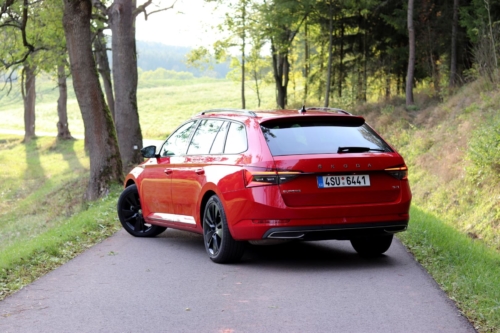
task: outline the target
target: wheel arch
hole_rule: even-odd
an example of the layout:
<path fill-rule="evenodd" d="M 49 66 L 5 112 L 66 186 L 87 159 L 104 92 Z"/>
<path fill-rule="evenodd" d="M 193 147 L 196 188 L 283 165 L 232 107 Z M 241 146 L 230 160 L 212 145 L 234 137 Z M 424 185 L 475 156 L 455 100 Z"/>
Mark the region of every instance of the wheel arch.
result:
<path fill-rule="evenodd" d="M 126 179 L 125 185 L 124 187 L 126 188 L 132 185 L 136 184 L 136 182 L 132 179 L 128 179 L 127 181 Z"/>
<path fill-rule="evenodd" d="M 199 217 L 200 225 L 203 229 L 203 216 L 206 205 L 208 201 L 213 195 L 217 195 L 217 193 L 215 191 L 211 190 L 207 190 L 204 194 L 201 200 L 200 205 Z"/>

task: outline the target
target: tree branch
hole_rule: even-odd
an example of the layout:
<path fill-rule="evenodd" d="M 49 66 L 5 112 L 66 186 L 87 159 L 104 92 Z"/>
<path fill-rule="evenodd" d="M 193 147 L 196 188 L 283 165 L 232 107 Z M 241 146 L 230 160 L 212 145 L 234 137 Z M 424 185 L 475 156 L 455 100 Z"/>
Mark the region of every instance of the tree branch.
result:
<path fill-rule="evenodd" d="M 17 68 L 13 68 L 10 72 L 10 74 L 5 78 L 3 87 L 0 90 L 0 91 L 4 90 L 7 85 L 8 84 L 9 84 L 9 88 L 6 95 L 9 95 L 12 89 L 12 82 L 15 80 L 12 78 L 13 74 L 17 72 Z M 1 96 L 0 98 L 1 100 Z"/>
<path fill-rule="evenodd" d="M 147 17 L 153 14 L 171 9 L 173 9 L 175 4 L 176 4 L 177 0 L 174 0 L 174 1 L 171 6 L 163 8 L 162 8 L 152 11 L 149 14 L 146 10 L 147 7 L 152 4 L 152 0 L 149 0 L 142 5 L 136 8 L 136 9 L 133 14 L 134 17 L 137 17 L 140 13 L 144 13 L 145 19 L 146 20 L 149 18 Z"/>

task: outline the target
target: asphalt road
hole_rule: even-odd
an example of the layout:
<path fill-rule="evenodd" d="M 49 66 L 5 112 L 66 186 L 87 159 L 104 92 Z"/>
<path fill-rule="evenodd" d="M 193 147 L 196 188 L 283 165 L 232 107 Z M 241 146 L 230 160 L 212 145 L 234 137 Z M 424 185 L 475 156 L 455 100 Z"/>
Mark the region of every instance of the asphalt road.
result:
<path fill-rule="evenodd" d="M 206 256 L 201 236 L 178 231 L 170 230 L 153 239 L 132 238 L 122 230 L 110 238 L 45 276 L 0 303 L 0 332 L 221 332 L 225 333 L 252 332 L 476 332 L 436 284 L 397 240 L 386 255 L 375 260 L 366 260 L 357 256 L 348 242 L 330 241 L 296 243 L 277 246 L 250 247 L 240 264 L 226 265 L 213 264 Z"/>

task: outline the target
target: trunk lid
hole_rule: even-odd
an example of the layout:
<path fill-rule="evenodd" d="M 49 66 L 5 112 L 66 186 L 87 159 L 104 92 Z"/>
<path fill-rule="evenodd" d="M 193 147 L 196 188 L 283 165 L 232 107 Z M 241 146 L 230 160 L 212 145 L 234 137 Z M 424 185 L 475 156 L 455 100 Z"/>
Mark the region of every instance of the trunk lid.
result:
<path fill-rule="evenodd" d="M 345 155 L 339 154 L 323 155 L 314 157 L 297 155 L 293 156 L 274 156 L 275 164 L 278 171 L 298 171 L 302 173 L 296 177 L 279 185 L 282 196 L 287 206 L 296 207 L 358 205 L 396 202 L 400 198 L 401 186 L 401 181 L 388 174 L 385 169 L 405 164 L 398 153 L 358 153 Z"/>

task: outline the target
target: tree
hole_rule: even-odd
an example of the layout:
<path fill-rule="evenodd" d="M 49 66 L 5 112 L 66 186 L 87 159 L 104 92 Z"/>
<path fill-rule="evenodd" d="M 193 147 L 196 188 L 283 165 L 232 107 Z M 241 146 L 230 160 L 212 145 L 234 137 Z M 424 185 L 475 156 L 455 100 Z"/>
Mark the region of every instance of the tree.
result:
<path fill-rule="evenodd" d="M 73 139 L 73 138 L 69 130 L 67 112 L 67 78 L 66 67 L 63 63 L 57 66 L 58 70 L 58 81 L 59 97 L 57 103 L 58 120 L 57 125 L 57 138 L 65 140 Z"/>
<path fill-rule="evenodd" d="M 32 12 L 29 7 L 29 1 L 23 0 L 22 3 L 14 0 L 8 0 L 0 8 L 0 28 L 8 29 L 10 35 L 6 35 L 10 46 L 1 57 L 3 66 L 7 70 L 12 69 L 9 79 L 13 73 L 22 66 L 21 87 L 24 105 L 24 114 L 25 134 L 23 142 L 27 142 L 35 136 L 35 111 L 36 89 L 35 87 L 36 65 L 33 58 L 36 53 L 44 48 L 36 45 L 40 35 L 29 33 L 34 31 L 31 16 Z"/>
<path fill-rule="evenodd" d="M 415 33 L 414 29 L 413 18 L 414 0 L 408 0 L 408 9 L 407 20 L 408 24 L 409 44 L 409 55 L 407 75 L 406 82 L 406 105 L 407 107 L 414 104 L 413 93 L 413 82 L 415 66 Z"/>
<path fill-rule="evenodd" d="M 457 52 L 458 24 L 458 20 L 459 0 L 453 0 L 453 15 L 452 24 L 451 45 L 451 49 L 450 72 L 449 85 L 452 89 L 457 83 Z"/>
<path fill-rule="evenodd" d="M 289 56 L 293 42 L 302 24 L 307 17 L 311 9 L 312 2 L 306 1 L 299 2 L 282 0 L 273 0 L 269 1 L 264 1 L 260 8 L 260 13 L 262 17 L 265 34 L 270 43 L 271 49 L 273 75 L 276 88 L 276 103 L 279 108 L 285 108 L 287 104 L 287 91 L 289 80 L 290 67 Z"/>
<path fill-rule="evenodd" d="M 114 0 L 110 7 L 106 8 L 100 0 L 93 0 L 94 6 L 99 10 L 102 20 L 108 23 L 112 33 L 112 47 L 114 94 L 114 118 L 121 155 L 123 169 L 127 170 L 133 165 L 143 161 L 140 151 L 142 147 L 142 134 L 139 119 L 137 100 L 137 55 L 135 39 L 135 18 L 142 13 L 147 17 L 157 12 L 172 9 L 176 1 L 170 6 L 147 12 L 147 7 L 153 4 L 152 0 L 147 1 L 142 5 L 136 8 L 136 2 L 127 0 Z M 105 60 L 100 46 L 100 60 Z M 112 101 L 111 95 L 108 91 L 108 102 Z M 106 69 L 105 63 L 101 68 Z M 108 79 L 103 80 L 108 84 Z"/>
<path fill-rule="evenodd" d="M 98 66 L 98 70 L 102 78 L 107 101 L 111 114 L 115 120 L 115 103 L 111 78 L 111 71 L 109 63 L 108 54 L 107 56 L 106 38 L 103 33 L 103 29 L 98 29 L 94 41 L 95 58 Z"/>
<path fill-rule="evenodd" d="M 90 177 L 85 196 L 86 200 L 94 200 L 106 194 L 112 182 L 121 182 L 123 177 L 121 160 L 115 130 L 110 112 L 105 102 L 103 93 L 100 84 L 92 51 L 91 30 L 90 24 L 92 9 L 91 0 L 64 0 L 64 10 L 63 23 L 69 55 L 71 70 L 73 77 L 73 86 L 82 115 L 88 147 L 90 163 Z"/>
<path fill-rule="evenodd" d="M 137 55 L 135 41 L 135 1 L 123 0 L 115 0 L 108 10 L 109 23 L 112 33 L 112 43 L 113 77 L 115 97 L 115 125 L 119 140 L 120 151 L 122 156 L 122 164 L 125 169 L 129 169 L 131 165 L 140 163 L 143 160 L 139 150 L 142 149 L 142 134 L 139 121 L 137 102 Z"/>
<path fill-rule="evenodd" d="M 325 95 L 325 99 L 324 106 L 327 107 L 329 106 L 329 99 L 331 86 L 332 70 L 333 52 L 332 48 L 333 42 L 333 5 L 331 0 L 328 5 L 329 21 L 329 33 L 328 52 L 329 56 L 328 57 L 327 76 L 326 80 Z"/>
<path fill-rule="evenodd" d="M 27 142 L 31 140 L 35 135 L 35 111 L 36 91 L 35 87 L 36 77 L 36 66 L 31 65 L 26 59 L 22 72 L 22 82 L 21 87 L 24 105 L 24 114 L 25 134 L 23 142 Z"/>
<path fill-rule="evenodd" d="M 8 78 L 22 65 L 21 83 L 24 102 L 25 136 L 24 141 L 29 141 L 35 134 L 35 126 L 36 74 L 41 71 L 54 72 L 54 69 L 66 63 L 66 52 L 62 22 L 62 3 L 58 0 L 49 0 L 34 2 L 10 0 L 1 5 L 0 28 L 4 28 L 7 41 L 5 43 L 4 54 L 0 56 L 5 69 L 13 68 Z M 66 96 L 61 96 L 58 102 L 58 110 L 59 120 L 57 125 L 59 138 L 71 139 L 67 122 L 66 107 Z M 65 77 L 59 77 L 58 81 L 60 85 Z M 65 89 L 60 89 L 60 93 L 65 93 Z"/>

